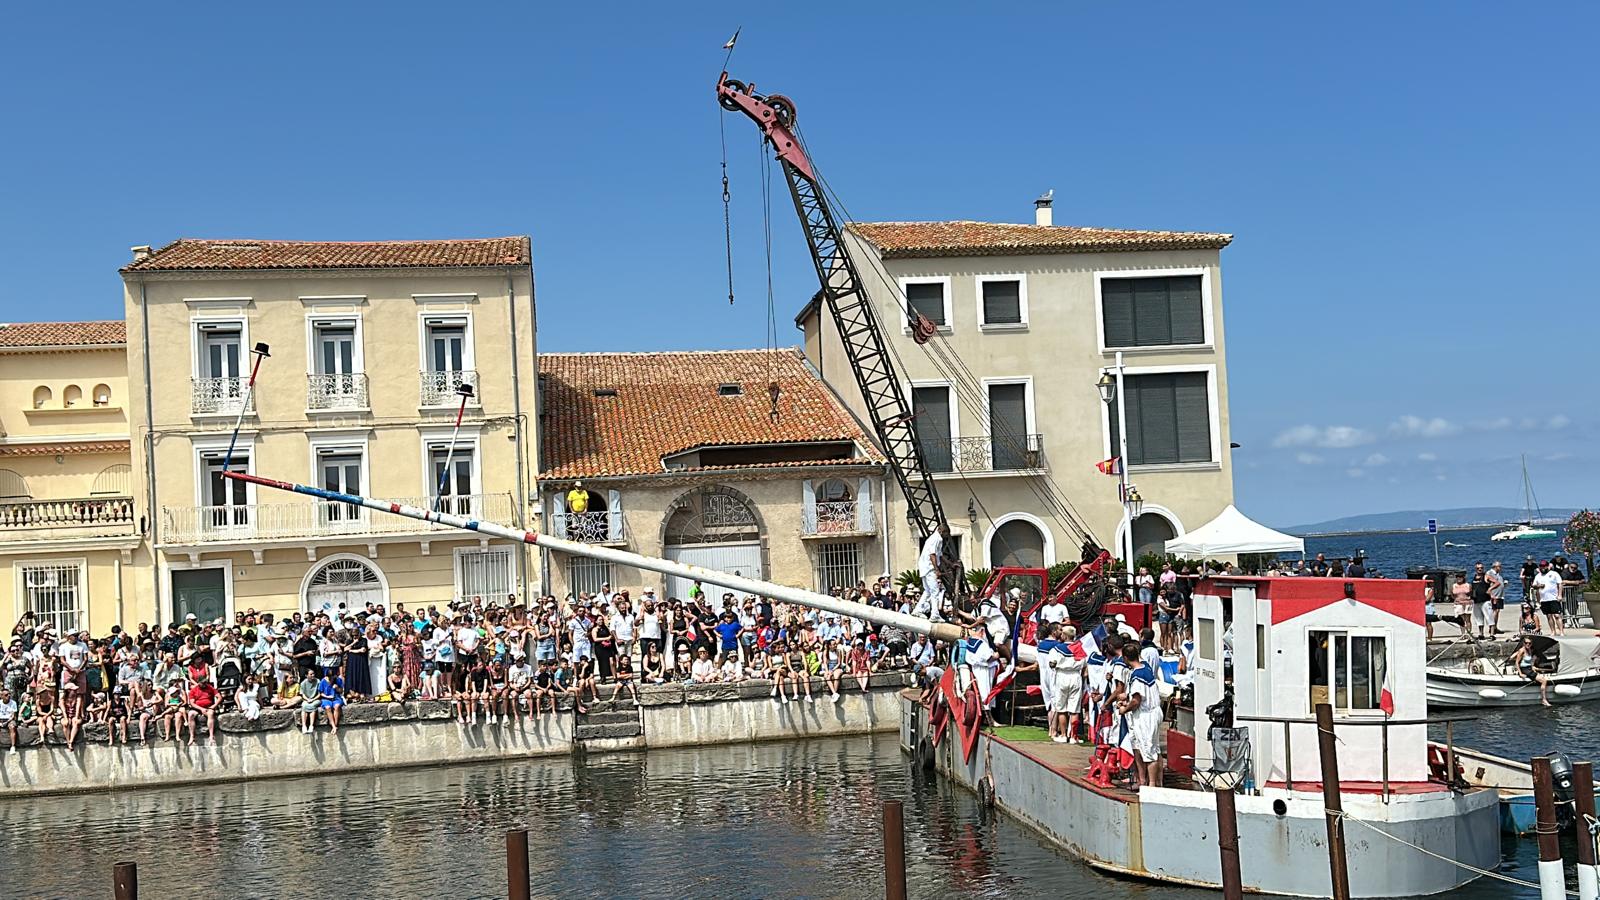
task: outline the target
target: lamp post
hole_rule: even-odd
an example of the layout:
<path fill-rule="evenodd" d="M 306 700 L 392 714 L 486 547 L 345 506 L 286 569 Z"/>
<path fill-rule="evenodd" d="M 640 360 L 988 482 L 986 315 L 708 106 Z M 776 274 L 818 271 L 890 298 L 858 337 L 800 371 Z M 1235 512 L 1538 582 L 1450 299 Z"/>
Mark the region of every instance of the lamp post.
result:
<path fill-rule="evenodd" d="M 1103 371 L 1096 383 L 1101 399 L 1109 409 L 1114 403 L 1117 425 L 1118 445 L 1115 449 L 1119 479 L 1119 498 L 1124 510 L 1122 525 L 1124 536 L 1123 546 L 1118 548 L 1123 555 L 1130 588 L 1133 576 L 1134 548 L 1133 524 L 1142 512 L 1143 499 L 1139 494 L 1136 487 L 1128 482 L 1127 433 L 1124 403 L 1118 402 L 1118 397 L 1124 393 L 1124 370 L 1123 355 L 1119 350 L 1115 358 L 1114 374 L 1109 370 Z"/>

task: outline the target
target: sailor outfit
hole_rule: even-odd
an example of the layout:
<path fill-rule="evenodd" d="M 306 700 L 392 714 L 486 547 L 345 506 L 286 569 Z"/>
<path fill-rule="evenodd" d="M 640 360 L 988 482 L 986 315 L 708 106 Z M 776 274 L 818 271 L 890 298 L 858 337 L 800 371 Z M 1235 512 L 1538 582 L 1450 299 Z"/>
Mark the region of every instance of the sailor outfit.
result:
<path fill-rule="evenodd" d="M 1142 665 L 1132 672 L 1128 689 L 1130 695 L 1137 695 L 1141 698 L 1139 707 L 1127 715 L 1128 722 L 1127 735 L 1122 748 L 1136 754 L 1141 762 L 1154 762 L 1159 752 L 1158 734 L 1163 715 L 1156 675 L 1149 665 Z"/>

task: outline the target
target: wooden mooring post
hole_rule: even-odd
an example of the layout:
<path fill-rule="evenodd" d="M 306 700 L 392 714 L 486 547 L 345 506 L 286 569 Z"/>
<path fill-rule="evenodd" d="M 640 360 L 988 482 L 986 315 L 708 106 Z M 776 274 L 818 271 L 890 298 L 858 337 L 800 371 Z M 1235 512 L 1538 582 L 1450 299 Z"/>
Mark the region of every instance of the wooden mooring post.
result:
<path fill-rule="evenodd" d="M 1574 819 L 1578 866 L 1577 871 L 1578 891 L 1580 900 L 1600 900 L 1600 870 L 1597 866 L 1595 840 L 1596 813 L 1593 784 L 1593 767 L 1591 762 L 1577 762 L 1573 767 L 1575 811 Z"/>
<path fill-rule="evenodd" d="M 903 803 L 897 800 L 884 801 L 882 813 L 885 874 L 885 900 L 907 900 L 907 890 L 903 814 Z"/>
<path fill-rule="evenodd" d="M 1242 889 L 1235 795 L 1231 788 L 1217 788 L 1215 792 L 1217 812 L 1221 873 L 1224 900 L 1242 900 Z"/>
<path fill-rule="evenodd" d="M 1536 810 L 1536 831 L 1539 850 L 1538 872 L 1541 900 L 1566 900 L 1565 873 L 1559 846 L 1559 830 L 1555 808 L 1551 763 L 1549 757 L 1534 757 L 1531 762 Z"/>
<path fill-rule="evenodd" d="M 1348 875 L 1340 782 L 1332 706 L 1321 702 L 1315 708 L 1328 843 L 1332 893 L 1333 900 L 1350 900 L 1350 889 Z"/>
<path fill-rule="evenodd" d="M 531 900 L 530 887 L 528 833 L 524 828 L 507 832 L 506 839 L 508 894 L 509 900 Z"/>
<path fill-rule="evenodd" d="M 136 863 L 129 861 L 115 863 L 114 868 L 114 900 L 137 900 L 138 894 L 137 868 Z"/>

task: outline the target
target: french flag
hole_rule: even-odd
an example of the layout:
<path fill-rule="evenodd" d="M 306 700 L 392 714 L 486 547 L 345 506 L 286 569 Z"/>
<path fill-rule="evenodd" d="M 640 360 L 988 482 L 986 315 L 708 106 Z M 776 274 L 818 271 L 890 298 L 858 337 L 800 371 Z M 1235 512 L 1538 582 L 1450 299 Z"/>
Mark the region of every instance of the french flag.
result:
<path fill-rule="evenodd" d="M 1086 660 L 1090 657 L 1098 654 L 1100 647 L 1108 635 L 1103 623 L 1088 634 L 1068 644 L 1067 647 L 1074 657 L 1080 660 Z"/>
<path fill-rule="evenodd" d="M 1395 704 L 1388 670 L 1386 666 L 1380 692 L 1379 705 L 1386 718 L 1393 718 L 1395 711 Z"/>
<path fill-rule="evenodd" d="M 1009 687 L 1015 677 L 1019 642 L 1018 630 L 1020 625 L 1021 617 L 1019 616 L 1012 626 L 1010 645 L 1010 656 L 1006 669 L 999 674 L 985 700 L 985 705 L 992 704 L 1005 689 Z"/>

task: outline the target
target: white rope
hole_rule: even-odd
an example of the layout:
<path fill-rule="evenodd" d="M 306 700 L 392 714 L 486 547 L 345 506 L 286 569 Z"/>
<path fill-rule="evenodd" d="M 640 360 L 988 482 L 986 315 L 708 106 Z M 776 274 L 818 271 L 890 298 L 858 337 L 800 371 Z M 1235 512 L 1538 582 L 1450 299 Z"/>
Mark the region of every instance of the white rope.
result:
<path fill-rule="evenodd" d="M 1351 816 L 1347 812 L 1325 809 L 1324 813 L 1362 825 L 1374 832 L 1427 855 L 1481 876 L 1524 887 L 1538 889 L 1542 887 L 1539 883 L 1516 878 L 1496 871 L 1479 867 L 1448 857 L 1399 837 L 1382 829 L 1371 823 Z M 1576 891 L 1567 890 L 1563 887 L 1564 895 L 1575 897 L 1579 896 Z"/>

